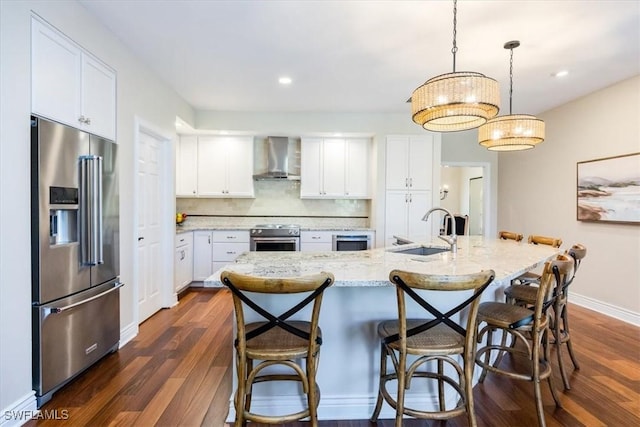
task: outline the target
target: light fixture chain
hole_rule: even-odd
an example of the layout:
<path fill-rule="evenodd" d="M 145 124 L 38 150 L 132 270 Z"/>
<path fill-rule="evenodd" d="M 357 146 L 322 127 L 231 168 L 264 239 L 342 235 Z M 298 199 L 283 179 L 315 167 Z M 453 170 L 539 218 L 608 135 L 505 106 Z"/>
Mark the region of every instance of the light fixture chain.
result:
<path fill-rule="evenodd" d="M 456 54 L 458 50 L 456 41 L 457 31 L 457 0 L 454 0 L 453 3 L 454 3 L 453 14 L 453 46 L 451 51 L 453 55 L 453 71 L 455 74 L 456 70 Z"/>
<path fill-rule="evenodd" d="M 510 51 L 510 78 L 509 105 L 509 113 L 511 116 L 512 112 L 512 104 L 513 84 L 513 48 L 511 48 Z"/>

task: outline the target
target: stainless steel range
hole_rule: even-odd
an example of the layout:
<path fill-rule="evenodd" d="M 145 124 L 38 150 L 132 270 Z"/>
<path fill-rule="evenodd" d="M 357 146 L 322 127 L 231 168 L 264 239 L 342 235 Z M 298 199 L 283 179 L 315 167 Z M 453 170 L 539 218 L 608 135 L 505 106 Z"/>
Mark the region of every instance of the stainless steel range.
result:
<path fill-rule="evenodd" d="M 259 224 L 250 230 L 250 251 L 300 251 L 300 226 L 288 224 Z"/>

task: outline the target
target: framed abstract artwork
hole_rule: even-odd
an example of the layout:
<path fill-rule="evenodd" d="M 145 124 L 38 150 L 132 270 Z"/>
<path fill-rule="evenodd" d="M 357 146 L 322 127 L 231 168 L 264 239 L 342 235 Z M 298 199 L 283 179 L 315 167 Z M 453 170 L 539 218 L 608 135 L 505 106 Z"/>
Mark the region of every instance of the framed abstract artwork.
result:
<path fill-rule="evenodd" d="M 577 163 L 577 220 L 582 221 L 640 224 L 640 152 L 624 155 L 586 161 Z"/>

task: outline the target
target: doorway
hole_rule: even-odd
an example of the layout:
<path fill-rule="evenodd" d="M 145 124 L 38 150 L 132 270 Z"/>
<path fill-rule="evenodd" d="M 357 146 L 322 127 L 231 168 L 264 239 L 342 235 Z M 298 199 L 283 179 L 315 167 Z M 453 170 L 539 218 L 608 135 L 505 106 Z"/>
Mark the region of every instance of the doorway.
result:
<path fill-rule="evenodd" d="M 469 235 L 485 235 L 490 228 L 488 223 L 489 207 L 488 187 L 489 181 L 489 165 L 482 163 L 468 163 L 463 164 L 443 164 L 441 168 L 440 187 L 441 206 L 451 211 L 455 214 L 469 215 Z"/>
<path fill-rule="evenodd" d="M 170 218 L 171 200 L 168 190 L 172 190 L 168 163 L 171 140 L 154 130 L 152 126 L 144 124 L 136 119 L 135 164 L 135 195 L 136 205 L 134 226 L 135 226 L 136 247 L 134 251 L 134 272 L 136 280 L 134 294 L 136 299 L 137 323 L 141 323 L 163 307 L 166 303 L 173 288 L 173 259 L 166 224 L 166 218 Z"/>

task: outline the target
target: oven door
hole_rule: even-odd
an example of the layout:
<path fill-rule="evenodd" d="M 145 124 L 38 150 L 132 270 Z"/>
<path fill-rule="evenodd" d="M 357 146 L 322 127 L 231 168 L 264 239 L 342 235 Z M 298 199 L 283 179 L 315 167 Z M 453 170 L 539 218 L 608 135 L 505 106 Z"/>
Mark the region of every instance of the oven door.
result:
<path fill-rule="evenodd" d="M 250 240 L 250 251 L 299 251 L 299 237 L 252 237 Z"/>
<path fill-rule="evenodd" d="M 371 237 L 368 235 L 334 235 L 332 241 L 332 247 L 333 251 L 352 251 L 367 250 L 371 248 Z"/>

